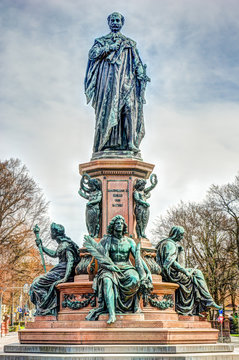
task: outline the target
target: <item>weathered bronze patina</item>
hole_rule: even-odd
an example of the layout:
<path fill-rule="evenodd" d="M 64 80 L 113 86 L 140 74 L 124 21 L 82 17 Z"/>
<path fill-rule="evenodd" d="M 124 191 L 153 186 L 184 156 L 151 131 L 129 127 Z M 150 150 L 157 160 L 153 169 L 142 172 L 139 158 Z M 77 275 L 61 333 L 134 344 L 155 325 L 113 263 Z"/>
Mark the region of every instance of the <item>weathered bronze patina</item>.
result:
<path fill-rule="evenodd" d="M 100 314 L 109 313 L 109 318 L 108 323 L 113 323 L 116 319 L 116 313 L 136 312 L 139 308 L 139 291 L 152 290 L 152 276 L 146 264 L 140 255 L 140 247 L 137 247 L 133 239 L 124 236 L 127 231 L 127 226 L 123 217 L 119 215 L 112 219 L 108 227 L 108 234 L 104 236 L 100 243 L 96 243 L 93 238 L 86 235 L 84 245 L 87 249 L 97 260 L 99 264 L 99 269 L 94 280 L 93 286 L 98 298 L 98 307 L 90 311 L 86 318 L 88 320 L 97 320 Z M 135 266 L 133 266 L 130 260 L 130 253 L 135 259 Z"/>
<path fill-rule="evenodd" d="M 135 42 L 123 35 L 120 31 L 124 23 L 124 17 L 120 14 L 115 12 L 108 16 L 108 22 L 111 32 L 107 35 L 96 39 L 94 44 L 89 53 L 89 58 L 85 80 L 85 92 L 88 104 L 92 99 L 92 106 L 94 107 L 96 119 L 94 145 L 94 153 L 111 150 L 117 150 L 121 153 L 125 151 L 127 155 L 138 152 L 140 143 L 145 134 L 143 112 L 144 95 L 147 81 L 151 81 L 146 74 L 146 67 L 141 60 Z"/>
<path fill-rule="evenodd" d="M 177 283 L 179 286 L 175 294 L 176 310 L 179 314 L 188 315 L 199 315 L 210 308 L 220 309 L 220 306 L 217 305 L 210 294 L 202 272 L 198 269 L 186 268 L 184 262 L 184 255 L 183 257 L 184 250 L 180 240 L 182 240 L 184 233 L 184 228 L 180 226 L 173 226 L 169 234 L 169 237 L 159 242 L 157 246 L 157 255 L 156 259 L 160 266 L 162 271 L 161 275 L 164 281 Z"/>
<path fill-rule="evenodd" d="M 33 282 L 30 288 L 30 298 L 32 302 L 36 306 L 35 316 L 56 315 L 58 310 L 59 302 L 58 304 L 56 285 L 70 281 L 74 274 L 75 267 L 79 260 L 78 252 L 79 250 L 78 245 L 73 242 L 70 238 L 65 235 L 65 230 L 63 226 L 58 224 L 52 223 L 51 226 L 51 238 L 56 241 L 58 245 L 56 250 L 49 249 L 43 246 L 40 237 L 36 237 L 36 244 L 49 256 L 54 258 L 59 257 L 59 264 L 55 266 L 47 273 L 36 278 Z"/>
<path fill-rule="evenodd" d="M 150 204 L 146 201 L 150 196 L 150 191 L 154 189 L 158 182 L 157 177 L 154 173 L 150 176 L 150 180 L 151 184 L 149 187 L 145 188 L 146 184 L 146 180 L 144 179 L 138 179 L 135 184 L 134 189 L 135 189 L 133 194 L 135 205 L 136 226 L 136 230 L 138 238 L 146 238 L 145 231 L 149 218 L 149 210 Z"/>
<path fill-rule="evenodd" d="M 85 216 L 87 229 L 90 236 L 94 237 L 98 237 L 100 229 L 101 213 L 101 202 L 102 198 L 101 183 L 99 179 L 92 179 L 88 174 L 84 174 L 81 179 L 81 186 L 78 192 L 80 196 L 84 197 L 85 199 L 89 200 L 86 206 L 86 211 Z"/>

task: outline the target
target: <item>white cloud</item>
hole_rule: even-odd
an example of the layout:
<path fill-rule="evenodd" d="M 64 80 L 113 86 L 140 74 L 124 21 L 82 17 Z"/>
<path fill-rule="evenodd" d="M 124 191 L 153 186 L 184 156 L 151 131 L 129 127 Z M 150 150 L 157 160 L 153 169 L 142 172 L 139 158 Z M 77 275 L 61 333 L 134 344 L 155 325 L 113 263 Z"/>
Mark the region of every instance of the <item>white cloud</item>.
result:
<path fill-rule="evenodd" d="M 125 1 L 101 1 L 99 10 L 99 1 L 33 0 L 1 1 L 0 48 L 1 54 L 0 67 L 1 85 L 0 94 L 1 116 L 1 158 L 18 157 L 27 165 L 33 177 L 37 180 L 51 202 L 50 210 L 53 220 L 64 224 L 69 235 L 78 242 L 86 230 L 84 222 L 85 202 L 77 193 L 79 183 L 78 164 L 90 160 L 93 142 L 94 122 L 94 110 L 85 103 L 83 84 L 88 51 L 95 38 L 108 32 L 106 18 L 113 10 L 125 14 L 126 22 L 122 32 L 137 41 L 142 60 L 148 65 L 148 72 L 152 80 L 147 89 L 145 111 L 146 135 L 141 147 L 144 160 L 156 164 L 155 170 L 159 177 L 159 183 L 151 197 L 151 221 L 169 206 L 183 200 L 201 200 L 210 184 L 230 181 L 238 171 L 238 128 L 239 108 L 238 103 L 239 72 L 238 61 L 239 54 L 238 35 L 239 27 L 238 22 L 239 6 L 237 1 L 162 1 Z"/>

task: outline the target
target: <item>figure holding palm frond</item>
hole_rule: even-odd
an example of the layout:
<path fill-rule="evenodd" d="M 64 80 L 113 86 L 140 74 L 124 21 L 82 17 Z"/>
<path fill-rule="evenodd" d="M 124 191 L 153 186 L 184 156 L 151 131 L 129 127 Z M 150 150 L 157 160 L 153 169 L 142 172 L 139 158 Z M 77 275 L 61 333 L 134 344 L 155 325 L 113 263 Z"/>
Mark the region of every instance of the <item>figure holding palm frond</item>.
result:
<path fill-rule="evenodd" d="M 84 245 L 87 249 L 97 260 L 99 264 L 99 269 L 94 280 L 93 287 L 98 297 L 98 307 L 90 311 L 86 318 L 88 320 L 97 320 L 99 316 L 104 313 L 109 313 L 109 318 L 108 323 L 113 323 L 116 319 L 116 313 L 136 312 L 139 308 L 138 300 L 139 300 L 138 292 L 141 285 L 152 289 L 152 279 L 150 271 L 142 258 L 141 259 L 139 248 L 137 248 L 133 239 L 124 236 L 127 231 L 127 226 L 123 217 L 117 214 L 111 221 L 108 227 L 108 234 L 104 236 L 100 243 L 96 243 L 93 238 L 89 236 L 85 236 Z M 129 261 L 130 253 L 135 259 L 135 266 Z"/>

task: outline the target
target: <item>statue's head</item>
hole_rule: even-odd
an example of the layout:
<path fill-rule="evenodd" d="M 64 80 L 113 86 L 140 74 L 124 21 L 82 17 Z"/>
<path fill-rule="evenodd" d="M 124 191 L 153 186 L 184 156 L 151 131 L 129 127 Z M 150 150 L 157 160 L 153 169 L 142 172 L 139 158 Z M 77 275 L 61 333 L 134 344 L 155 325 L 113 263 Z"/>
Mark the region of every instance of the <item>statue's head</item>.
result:
<path fill-rule="evenodd" d="M 52 239 L 56 239 L 59 236 L 64 236 L 65 234 L 65 230 L 64 226 L 60 225 L 61 224 L 52 223 L 51 226 L 51 235 Z"/>
<path fill-rule="evenodd" d="M 135 190 L 137 190 L 141 191 L 145 188 L 146 182 L 146 180 L 142 179 L 137 179 L 137 180 L 134 186 Z"/>
<path fill-rule="evenodd" d="M 169 238 L 175 241 L 175 242 L 179 241 L 183 238 L 185 230 L 184 229 L 182 226 L 173 226 L 170 231 L 169 236 Z"/>
<path fill-rule="evenodd" d="M 117 12 L 114 12 L 108 16 L 107 21 L 108 19 L 108 24 L 112 32 L 119 32 L 124 24 L 125 18 L 124 20 L 124 16 Z"/>
<path fill-rule="evenodd" d="M 123 235 L 127 233 L 127 225 L 123 216 L 119 215 L 117 215 L 111 220 L 108 226 L 107 231 L 108 234 L 113 235 L 114 231 L 122 231 L 122 233 Z"/>
<path fill-rule="evenodd" d="M 101 184 L 99 180 L 97 179 L 90 179 L 89 182 L 89 186 L 90 188 L 100 190 L 101 188 Z"/>

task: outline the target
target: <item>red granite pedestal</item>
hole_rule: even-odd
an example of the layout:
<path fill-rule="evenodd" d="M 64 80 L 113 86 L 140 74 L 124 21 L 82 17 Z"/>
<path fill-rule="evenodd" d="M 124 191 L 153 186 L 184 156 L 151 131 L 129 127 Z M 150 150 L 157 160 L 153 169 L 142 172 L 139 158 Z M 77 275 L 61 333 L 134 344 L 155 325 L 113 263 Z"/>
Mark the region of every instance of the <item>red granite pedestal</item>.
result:
<path fill-rule="evenodd" d="M 92 288 L 92 275 L 86 274 L 76 275 L 73 283 L 58 284 L 60 308 L 57 318 L 49 317 L 36 317 L 35 323 L 28 323 L 25 329 L 19 332 L 19 339 L 21 344 L 150 344 L 215 344 L 218 338 L 218 330 L 212 329 L 210 323 L 199 317 L 187 317 L 179 316 L 175 311 L 175 290 L 179 288 L 177 284 L 162 282 L 161 275 L 153 274 L 153 296 L 147 304 L 140 303 L 142 312 L 117 315 L 117 321 L 112 324 L 107 324 L 108 315 L 101 315 L 98 321 L 86 321 L 85 317 L 90 309 L 96 306 L 96 300 Z M 155 250 L 148 239 L 137 239 L 135 228 L 136 223 L 134 214 L 133 189 L 135 181 L 139 178 L 148 179 L 154 167 L 154 165 L 137 160 L 129 159 L 102 159 L 80 164 L 80 174 L 86 173 L 101 180 L 102 184 L 102 218 L 100 238 L 106 233 L 109 222 L 115 215 L 122 215 L 125 219 L 128 226 L 128 235 L 141 243 L 142 255 L 146 261 L 155 257 Z"/>
<path fill-rule="evenodd" d="M 217 342 L 218 330 L 212 329 L 210 323 L 198 317 L 188 317 L 178 316 L 173 307 L 165 310 L 160 310 L 148 304 L 145 308 L 141 303 L 142 312 L 138 313 L 123 314 L 117 315 L 117 321 L 113 324 L 107 324 L 108 315 L 101 315 L 98 321 L 86 321 L 85 317 L 90 309 L 92 308 L 90 304 L 80 309 L 75 310 L 62 306 L 65 295 L 72 295 L 73 301 L 85 301 L 84 295 L 92 293 L 92 282 L 87 280 L 84 274 L 76 277 L 74 283 L 67 283 L 58 285 L 61 308 L 57 318 L 51 317 L 36 317 L 35 322 L 27 324 L 26 328 L 19 332 L 19 339 L 21 344 L 130 344 L 212 344 Z M 160 281 L 160 277 L 154 276 L 154 292 L 160 296 L 167 294 L 174 294 L 177 285 L 170 283 L 164 283 Z"/>

